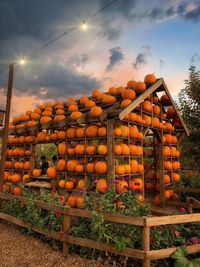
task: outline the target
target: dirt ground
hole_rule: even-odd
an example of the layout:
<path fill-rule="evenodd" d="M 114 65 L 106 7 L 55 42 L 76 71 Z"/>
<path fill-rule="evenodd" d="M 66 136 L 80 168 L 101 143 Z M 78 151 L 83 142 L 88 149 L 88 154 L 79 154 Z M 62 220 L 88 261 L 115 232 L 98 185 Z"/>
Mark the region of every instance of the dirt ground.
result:
<path fill-rule="evenodd" d="M 97 261 L 95 261 L 82 258 L 77 255 L 71 255 L 67 258 L 63 257 L 60 251 L 55 250 L 47 244 L 31 236 L 22 235 L 17 227 L 4 222 L 0 222 L 0 267 L 47 267 L 102 267 L 109 266 Z"/>

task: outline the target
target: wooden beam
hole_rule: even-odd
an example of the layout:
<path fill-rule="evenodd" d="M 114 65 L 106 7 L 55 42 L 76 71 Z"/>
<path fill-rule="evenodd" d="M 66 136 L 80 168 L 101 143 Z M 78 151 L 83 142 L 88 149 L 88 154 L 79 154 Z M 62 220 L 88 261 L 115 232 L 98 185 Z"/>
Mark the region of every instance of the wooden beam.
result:
<path fill-rule="evenodd" d="M 163 79 L 163 84 L 165 91 L 171 102 L 171 104 L 176 112 L 179 119 L 180 120 L 183 127 L 187 135 L 189 136 L 189 131 L 186 125 L 183 120 L 183 119 L 178 110 L 174 102 L 168 89 Z"/>
<path fill-rule="evenodd" d="M 185 223 L 200 222 L 200 213 L 195 213 L 193 214 L 181 214 L 177 215 L 165 216 L 159 217 L 159 219 L 156 217 L 150 217 L 146 218 L 146 225 L 149 226 L 158 226 L 162 225 L 177 224 Z"/>
<path fill-rule="evenodd" d="M 118 108 L 120 107 L 120 101 L 117 102 L 110 107 L 105 111 L 104 112 L 100 117 L 100 121 L 102 122 L 106 120 L 107 120 L 107 115 L 111 112 L 112 112 Z"/>
<path fill-rule="evenodd" d="M 77 237 L 76 237 L 69 235 L 67 238 L 69 243 L 82 246 L 100 250 L 120 255 L 127 256 L 133 258 L 140 259 L 144 259 L 144 252 L 140 250 L 128 248 L 124 248 L 123 251 L 121 251 L 117 250 L 114 246 L 103 243 L 102 243 L 88 239 Z"/>
<path fill-rule="evenodd" d="M 169 187 L 169 189 L 171 189 L 175 191 L 176 192 L 185 192 L 196 193 L 200 193 L 200 188 L 194 188 L 180 187 L 181 188 L 177 187 Z"/>
<path fill-rule="evenodd" d="M 113 188 L 115 184 L 114 185 L 115 177 L 115 161 L 113 156 L 114 146 L 114 120 L 109 119 L 107 122 L 107 146 L 108 150 L 107 155 L 107 169 L 108 167 L 107 178 L 108 186 L 111 188 Z"/>
<path fill-rule="evenodd" d="M 130 104 L 124 109 L 120 112 L 119 116 L 120 120 L 123 120 L 126 115 L 127 115 L 134 109 L 143 101 L 145 100 L 145 98 L 151 94 L 162 85 L 163 81 L 162 77 L 161 79 L 159 79 L 151 86 L 145 91 L 141 94 Z"/>
<path fill-rule="evenodd" d="M 143 267 L 150 267 L 150 261 L 148 255 L 148 254 L 150 250 L 150 227 L 145 226 L 143 227 L 142 238 L 142 248 L 145 253 L 143 263 Z"/>
<path fill-rule="evenodd" d="M 8 130 L 10 116 L 11 104 L 12 92 L 14 73 L 14 64 L 10 64 L 9 69 L 8 83 L 7 90 L 6 110 L 4 131 L 2 139 L 1 157 L 0 166 L 0 192 L 2 191 L 4 182 L 5 160 L 6 162 L 6 153 L 8 138 L 8 134 L 9 128 Z"/>

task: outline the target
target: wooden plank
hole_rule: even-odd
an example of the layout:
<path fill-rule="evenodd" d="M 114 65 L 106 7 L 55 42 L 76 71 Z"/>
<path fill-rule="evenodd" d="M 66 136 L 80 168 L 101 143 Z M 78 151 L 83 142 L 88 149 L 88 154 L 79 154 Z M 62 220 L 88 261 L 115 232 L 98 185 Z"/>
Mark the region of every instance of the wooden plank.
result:
<path fill-rule="evenodd" d="M 168 89 L 163 79 L 163 85 L 167 95 L 169 98 L 171 102 L 171 104 L 176 112 L 178 117 L 179 118 L 184 129 L 187 135 L 189 136 L 189 131 L 186 125 L 183 120 L 183 119 L 178 110 L 174 102 Z"/>
<path fill-rule="evenodd" d="M 8 130 L 9 123 L 11 106 L 12 90 L 13 85 L 14 69 L 14 64 L 10 64 L 9 67 L 9 71 L 8 82 L 7 91 L 6 108 L 5 121 L 4 126 L 4 130 L 2 138 L 1 156 L 0 167 L 0 192 L 2 191 L 4 182 L 5 160 L 6 162 L 6 152 L 8 140 L 8 134 L 9 128 Z"/>
<path fill-rule="evenodd" d="M 102 243 L 88 239 L 71 236 L 69 236 L 71 235 L 67 236 L 68 240 L 69 243 L 82 246 L 100 250 L 108 252 L 133 258 L 142 259 L 144 259 L 144 252 L 140 250 L 128 248 L 125 248 L 122 252 L 116 249 L 114 246 L 103 243 Z"/>
<path fill-rule="evenodd" d="M 64 213 L 63 226 L 63 230 L 65 235 L 68 234 L 68 233 L 70 229 L 70 216 L 65 214 Z M 68 243 L 66 239 L 64 242 L 63 240 L 63 256 L 67 256 L 68 254 Z"/>
<path fill-rule="evenodd" d="M 106 120 L 107 120 L 107 116 L 108 114 L 116 109 L 118 109 L 120 106 L 120 101 L 117 102 L 109 107 L 105 112 L 104 110 L 104 112 L 100 117 L 100 121 L 102 122 Z"/>
<path fill-rule="evenodd" d="M 25 228 L 31 229 L 36 232 L 46 236 L 50 238 L 51 238 L 62 241 L 66 239 L 66 237 L 62 236 L 57 232 L 48 230 L 49 231 L 41 229 L 35 226 L 33 226 L 28 223 L 24 222 L 21 220 L 10 215 L 2 213 L 0 213 L 0 219 L 14 224 Z"/>
<path fill-rule="evenodd" d="M 174 253 L 177 249 L 177 247 L 172 247 L 174 248 L 169 248 L 157 250 L 150 251 L 148 254 L 149 259 L 151 260 L 155 260 L 169 258 L 173 252 Z M 188 254 L 192 254 L 200 252 L 200 244 L 195 244 L 197 245 L 192 245 L 186 246 L 186 247 Z"/>
<path fill-rule="evenodd" d="M 145 98 L 151 94 L 162 85 L 163 81 L 162 77 L 161 79 L 159 79 L 151 86 L 145 91 L 141 94 L 129 105 L 119 113 L 119 116 L 120 120 L 123 120 L 126 115 L 127 115 L 141 103 Z"/>
<path fill-rule="evenodd" d="M 109 188 L 113 188 L 115 184 L 114 185 L 115 177 L 115 164 L 113 155 L 114 147 L 114 120 L 109 119 L 107 122 L 107 150 L 108 148 L 107 155 L 107 166 L 108 170 L 107 175 L 107 180 Z"/>
<path fill-rule="evenodd" d="M 171 189 L 175 191 L 176 192 L 187 192 L 196 193 L 200 193 L 200 188 L 194 188 L 180 187 L 181 188 L 175 187 L 169 187 L 169 189 Z"/>
<path fill-rule="evenodd" d="M 195 213 L 193 214 L 183 214 L 177 215 L 165 216 L 159 217 L 159 219 L 156 217 L 150 217 L 146 218 L 146 225 L 149 226 L 158 226 L 163 225 L 178 224 L 185 223 L 200 222 L 200 213 Z"/>
<path fill-rule="evenodd" d="M 150 267 L 150 261 L 148 255 L 149 250 L 150 252 L 150 227 L 145 226 L 143 227 L 142 238 L 142 248 L 145 253 L 143 263 L 143 265 L 141 266 L 146 267 Z"/>

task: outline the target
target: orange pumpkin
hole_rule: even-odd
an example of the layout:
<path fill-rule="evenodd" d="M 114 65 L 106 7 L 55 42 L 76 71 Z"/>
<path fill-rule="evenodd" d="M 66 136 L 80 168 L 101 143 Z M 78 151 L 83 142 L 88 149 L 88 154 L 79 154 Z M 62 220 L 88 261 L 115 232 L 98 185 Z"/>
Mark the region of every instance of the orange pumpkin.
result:
<path fill-rule="evenodd" d="M 82 209 L 84 206 L 84 198 L 80 196 L 78 198 L 77 196 L 76 202 L 76 206 L 77 208 Z"/>
<path fill-rule="evenodd" d="M 143 110 L 148 111 L 146 112 L 151 112 L 152 110 L 152 105 L 150 101 L 146 100 L 142 103 L 142 106 Z"/>
<path fill-rule="evenodd" d="M 55 179 L 57 174 L 56 167 L 52 166 L 54 167 L 49 167 L 47 170 L 47 176 L 53 179 Z"/>
<path fill-rule="evenodd" d="M 114 154 L 119 156 L 120 155 L 122 154 L 122 149 L 121 145 L 115 145 L 114 148 Z"/>
<path fill-rule="evenodd" d="M 86 136 L 92 138 L 93 137 L 97 137 L 98 133 L 98 129 L 99 129 L 97 125 L 92 125 L 88 127 L 87 126 L 86 132 Z"/>
<path fill-rule="evenodd" d="M 130 105 L 132 102 L 130 99 L 125 99 L 121 102 L 120 107 L 122 109 L 123 109 Z"/>
<path fill-rule="evenodd" d="M 131 89 L 125 89 L 122 95 L 123 100 L 124 99 L 127 99 L 134 100 L 136 96 L 135 91 Z"/>
<path fill-rule="evenodd" d="M 69 181 L 65 182 L 65 187 L 67 190 L 71 190 L 74 189 L 74 182 L 72 181 Z"/>
<path fill-rule="evenodd" d="M 132 88 L 135 89 L 136 83 L 136 81 L 135 80 L 131 80 L 127 82 L 127 86 L 128 88 Z"/>
<path fill-rule="evenodd" d="M 150 85 L 156 82 L 157 79 L 155 75 L 153 74 L 147 74 L 144 79 L 144 82 L 148 85 Z"/>
<path fill-rule="evenodd" d="M 30 162 L 28 161 L 27 160 L 24 164 L 24 170 L 29 170 L 30 168 Z M 40 173 L 39 177 L 41 175 Z M 33 174 L 33 176 L 34 176 L 34 175 Z"/>
<path fill-rule="evenodd" d="M 137 93 L 141 93 L 145 91 L 146 89 L 146 84 L 144 82 L 138 81 L 140 82 L 136 82 L 135 87 L 135 92 Z"/>
<path fill-rule="evenodd" d="M 109 105 L 116 103 L 117 100 L 116 99 L 114 96 L 106 95 L 103 97 L 103 103 L 106 104 L 111 104 Z"/>
<path fill-rule="evenodd" d="M 115 168 L 115 174 L 117 175 L 121 175 L 125 174 L 125 167 L 122 165 L 116 165 Z"/>
<path fill-rule="evenodd" d="M 32 175 L 35 177 L 37 177 L 41 176 L 41 170 L 39 169 L 35 169 L 32 171 Z"/>
<path fill-rule="evenodd" d="M 83 117 L 83 113 L 79 111 L 73 111 L 70 116 L 73 121 L 75 121 Z"/>
<path fill-rule="evenodd" d="M 77 138 L 83 138 L 85 135 L 85 129 L 83 128 L 77 128 L 75 133 Z"/>
<path fill-rule="evenodd" d="M 89 162 L 86 167 L 86 171 L 89 173 L 94 173 L 95 171 L 95 163 L 91 162 Z"/>
<path fill-rule="evenodd" d="M 78 111 L 78 106 L 75 104 L 71 104 L 73 105 L 69 105 L 68 110 L 71 112 Z"/>
<path fill-rule="evenodd" d="M 29 174 L 25 174 L 24 176 L 23 174 L 22 181 L 24 183 L 26 183 L 30 181 L 30 175 Z"/>
<path fill-rule="evenodd" d="M 75 147 L 75 154 L 78 155 L 83 155 L 85 152 L 85 145 L 81 144 L 77 144 Z"/>
<path fill-rule="evenodd" d="M 52 121 L 52 118 L 48 116 L 42 116 L 40 120 L 40 122 L 43 126 L 43 124 L 47 124 L 48 122 Z"/>
<path fill-rule="evenodd" d="M 67 147 L 66 143 L 60 143 L 58 146 L 58 154 L 61 156 L 65 156 L 67 152 Z"/>
<path fill-rule="evenodd" d="M 94 145 L 88 145 L 86 148 L 86 153 L 89 155 L 94 155 L 96 153 L 97 149 L 98 148 Z"/>
<path fill-rule="evenodd" d="M 68 206 L 72 208 L 75 208 L 76 207 L 76 203 L 77 197 L 76 195 L 70 195 L 67 201 Z"/>
<path fill-rule="evenodd" d="M 131 161 L 130 159 L 131 173 L 137 173 L 138 167 L 138 162 L 136 160 L 132 159 Z"/>
<path fill-rule="evenodd" d="M 95 106 L 93 107 L 92 107 L 90 111 L 90 115 L 93 117 L 100 117 L 103 113 L 103 111 L 101 107 Z"/>
<path fill-rule="evenodd" d="M 57 171 L 63 172 L 65 170 L 66 164 L 66 160 L 64 159 L 60 159 L 57 164 Z"/>
<path fill-rule="evenodd" d="M 124 181 L 118 181 L 116 184 L 116 191 L 118 194 L 122 194 L 128 191 L 128 183 L 127 182 L 123 180 Z"/>
<path fill-rule="evenodd" d="M 160 115 L 160 111 L 161 111 L 160 107 L 158 105 L 154 105 L 153 108 L 153 113 L 156 115 Z"/>
<path fill-rule="evenodd" d="M 115 95 L 116 93 L 116 88 L 114 87 L 110 87 L 108 91 L 109 93 Z"/>
<path fill-rule="evenodd" d="M 96 106 L 95 102 L 91 100 L 89 100 L 85 102 L 85 107 L 87 108 L 91 108 L 95 106 Z"/>
<path fill-rule="evenodd" d="M 44 142 L 46 139 L 46 135 L 48 135 L 44 132 L 39 132 L 37 136 L 37 140 L 40 142 Z"/>
<path fill-rule="evenodd" d="M 67 163 L 67 171 L 70 172 L 75 172 L 75 168 L 78 163 L 78 161 L 76 160 L 69 160 Z"/>
<path fill-rule="evenodd" d="M 18 196 L 22 195 L 22 188 L 17 186 L 15 188 L 14 186 L 13 193 L 14 195 Z"/>
<path fill-rule="evenodd" d="M 134 178 L 130 183 L 130 186 L 131 190 L 141 190 L 143 187 L 143 183 L 142 179 L 138 178 Z"/>
<path fill-rule="evenodd" d="M 76 132 L 75 128 L 69 128 L 68 130 L 67 128 L 66 134 L 67 138 L 72 139 L 76 138 L 75 137 Z"/>
<path fill-rule="evenodd" d="M 78 173 L 83 173 L 84 171 L 84 165 L 82 164 L 77 164 L 75 168 L 75 172 Z"/>
<path fill-rule="evenodd" d="M 105 137 L 107 134 L 107 128 L 105 127 L 99 127 L 98 130 L 98 136 L 101 137 Z"/>
<path fill-rule="evenodd" d="M 100 180 L 99 178 L 96 184 L 96 190 L 100 193 L 105 193 L 106 192 L 108 187 L 107 182 L 105 179 L 101 178 Z"/>
<path fill-rule="evenodd" d="M 97 151 L 98 149 L 98 154 L 101 155 L 107 155 L 107 146 L 102 144 L 103 145 L 99 145 Z"/>
<path fill-rule="evenodd" d="M 78 182 L 77 187 L 78 190 L 83 190 L 85 187 L 85 180 L 84 179 L 80 179 Z"/>
<path fill-rule="evenodd" d="M 105 161 L 97 161 L 95 164 L 95 172 L 99 174 L 106 174 L 107 172 L 107 162 Z"/>
<path fill-rule="evenodd" d="M 60 180 L 58 184 L 59 188 L 65 188 L 65 180 Z"/>

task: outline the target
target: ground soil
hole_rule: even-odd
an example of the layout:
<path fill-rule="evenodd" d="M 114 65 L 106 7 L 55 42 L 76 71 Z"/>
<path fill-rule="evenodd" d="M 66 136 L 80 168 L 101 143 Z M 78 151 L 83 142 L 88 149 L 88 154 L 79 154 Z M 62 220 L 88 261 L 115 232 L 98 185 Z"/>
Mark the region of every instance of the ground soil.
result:
<path fill-rule="evenodd" d="M 71 255 L 67 258 L 63 257 L 61 251 L 56 250 L 52 248 L 49 244 L 42 241 L 32 236 L 28 235 L 22 235 L 18 227 L 4 222 L 0 222 L 0 267 L 47 267 L 104 267 L 108 265 L 99 261 L 91 260 L 83 258 L 77 255 Z"/>

